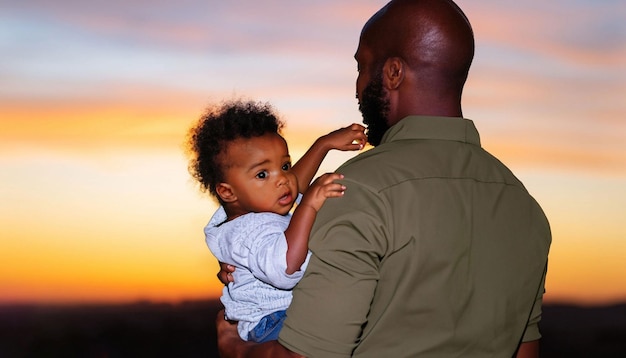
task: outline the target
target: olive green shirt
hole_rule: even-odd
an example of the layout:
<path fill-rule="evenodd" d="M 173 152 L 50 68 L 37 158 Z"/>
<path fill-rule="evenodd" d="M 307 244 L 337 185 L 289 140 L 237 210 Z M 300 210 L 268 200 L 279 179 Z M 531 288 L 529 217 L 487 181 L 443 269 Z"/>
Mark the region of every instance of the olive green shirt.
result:
<path fill-rule="evenodd" d="M 296 287 L 279 342 L 291 350 L 309 357 L 331 358 L 336 357 L 511 357 L 521 341 L 538 340 L 540 336 L 537 325 L 540 319 L 548 252 L 551 240 L 549 225 L 543 211 L 517 178 L 499 161 L 481 148 L 478 134 L 472 121 L 460 118 L 411 116 L 402 120 L 387 131 L 380 145 L 353 158 L 336 171 L 345 175 L 346 189 L 344 197 L 327 200 L 318 215 L 310 240 L 311 259 L 304 277 Z"/>

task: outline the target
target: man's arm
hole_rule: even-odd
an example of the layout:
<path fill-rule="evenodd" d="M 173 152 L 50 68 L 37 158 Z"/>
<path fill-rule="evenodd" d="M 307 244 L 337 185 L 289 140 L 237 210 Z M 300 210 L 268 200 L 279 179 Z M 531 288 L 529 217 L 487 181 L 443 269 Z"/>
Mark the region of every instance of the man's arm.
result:
<path fill-rule="evenodd" d="M 261 344 L 248 341 L 243 341 L 239 336 L 237 329 L 237 324 L 224 319 L 224 310 L 218 311 L 216 322 L 219 354 L 221 358 L 235 358 L 254 357 L 261 358 L 265 357 L 270 358 L 303 358 L 303 356 L 290 351 L 284 347 L 277 341 L 271 341 Z"/>
<path fill-rule="evenodd" d="M 543 295 L 545 291 L 545 282 L 547 270 L 547 264 L 543 272 L 539 289 L 538 290 L 524 337 L 527 341 L 521 343 L 516 354 L 515 358 L 539 358 L 539 342 L 540 336 L 538 325 L 542 317 L 542 311 Z"/>
<path fill-rule="evenodd" d="M 539 356 L 539 340 L 534 340 L 536 341 L 525 342 L 521 343 L 516 355 L 516 358 L 538 358 Z"/>

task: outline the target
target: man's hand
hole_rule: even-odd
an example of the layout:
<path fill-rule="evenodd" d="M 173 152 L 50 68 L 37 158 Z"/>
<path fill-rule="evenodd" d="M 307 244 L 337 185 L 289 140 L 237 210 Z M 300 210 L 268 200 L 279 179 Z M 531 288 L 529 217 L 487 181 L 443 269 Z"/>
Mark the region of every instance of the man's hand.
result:
<path fill-rule="evenodd" d="M 219 281 L 226 285 L 231 282 L 235 282 L 232 274 L 235 270 L 235 266 L 225 263 L 219 262 L 220 266 L 220 270 L 217 274 L 217 279 L 218 277 Z"/>
<path fill-rule="evenodd" d="M 237 347 L 241 342 L 241 344 L 245 343 L 239 336 L 237 328 L 237 322 L 225 320 L 225 312 L 223 309 L 218 312 L 216 319 L 217 339 L 218 337 L 217 343 L 220 357 L 234 357 L 238 356 Z"/>
<path fill-rule="evenodd" d="M 217 335 L 217 343 L 219 354 L 221 358 L 247 357 L 268 358 L 305 358 L 302 356 L 292 352 L 285 348 L 276 341 L 271 341 L 263 343 L 256 343 L 242 340 L 238 334 L 236 322 L 229 321 L 225 320 L 224 310 L 220 310 L 217 315 L 216 321 Z"/>

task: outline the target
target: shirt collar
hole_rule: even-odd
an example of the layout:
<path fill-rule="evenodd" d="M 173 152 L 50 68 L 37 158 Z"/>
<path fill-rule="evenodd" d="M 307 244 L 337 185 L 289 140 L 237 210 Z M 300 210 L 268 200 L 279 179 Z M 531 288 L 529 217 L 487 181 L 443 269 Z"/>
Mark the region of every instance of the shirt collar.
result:
<path fill-rule="evenodd" d="M 387 130 L 382 139 L 381 144 L 389 142 L 407 139 L 431 139 L 457 141 L 476 145 L 480 146 L 480 138 L 472 120 L 459 117 L 414 116 L 409 116 L 404 118 Z"/>

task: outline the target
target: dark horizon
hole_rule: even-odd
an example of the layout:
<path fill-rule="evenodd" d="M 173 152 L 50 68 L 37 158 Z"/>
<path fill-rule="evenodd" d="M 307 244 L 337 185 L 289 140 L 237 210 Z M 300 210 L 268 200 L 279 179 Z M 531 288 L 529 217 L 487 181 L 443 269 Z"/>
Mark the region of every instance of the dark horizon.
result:
<path fill-rule="evenodd" d="M 30 301 L 0 302 L 0 313 L 8 308 L 29 307 L 56 307 L 60 308 L 81 307 L 100 307 L 105 306 L 109 307 L 122 306 L 154 305 L 159 306 L 163 305 L 170 306 L 174 306 L 208 302 L 219 301 L 219 297 L 207 297 L 198 299 L 164 300 L 141 299 L 122 301 L 64 301 L 48 302 Z M 584 308 L 593 308 L 619 306 L 626 304 L 626 299 L 622 300 L 618 300 L 601 302 L 582 302 L 574 300 L 559 300 L 544 302 L 544 306 L 566 306 Z"/>
<path fill-rule="evenodd" d="M 144 301 L 125 304 L 38 305 L 32 304 L 0 305 L 0 357 L 66 357 L 70 356 L 89 357 L 131 357 L 148 355 L 152 357 L 217 357 L 214 320 L 221 305 L 217 299 L 194 301 L 184 301 L 177 303 L 155 303 Z M 626 302 L 607 305 L 585 306 L 574 304 L 545 304 L 540 328 L 543 335 L 541 342 L 541 357 L 591 357 L 626 358 Z"/>

